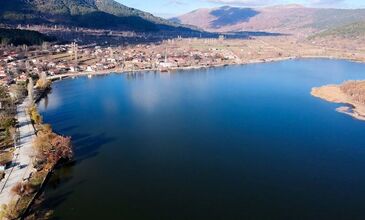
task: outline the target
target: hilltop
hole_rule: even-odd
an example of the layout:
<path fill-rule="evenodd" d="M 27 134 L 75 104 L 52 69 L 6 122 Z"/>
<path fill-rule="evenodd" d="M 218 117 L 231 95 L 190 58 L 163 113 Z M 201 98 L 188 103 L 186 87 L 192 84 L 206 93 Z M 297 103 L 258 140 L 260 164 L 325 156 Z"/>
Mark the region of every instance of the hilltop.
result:
<path fill-rule="evenodd" d="M 224 6 L 219 8 L 205 9 L 199 9 L 183 15 L 170 19 L 173 21 L 196 26 L 208 31 L 221 32 L 259 31 L 307 35 L 350 24 L 357 22 L 365 21 L 365 9 L 335 9 L 309 8 L 298 5 L 284 5 L 262 8 L 245 8 Z"/>

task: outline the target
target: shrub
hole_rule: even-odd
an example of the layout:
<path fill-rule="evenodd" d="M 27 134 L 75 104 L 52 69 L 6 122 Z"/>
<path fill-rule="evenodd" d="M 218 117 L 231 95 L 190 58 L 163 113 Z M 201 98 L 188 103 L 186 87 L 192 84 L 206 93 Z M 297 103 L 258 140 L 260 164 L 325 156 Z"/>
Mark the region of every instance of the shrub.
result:
<path fill-rule="evenodd" d="M 0 155 L 0 165 L 4 165 L 3 166 L 11 162 L 13 158 L 13 152 L 11 151 L 4 151 L 6 152 L 1 152 Z"/>
<path fill-rule="evenodd" d="M 40 186 L 46 177 L 47 176 L 47 172 L 45 171 L 41 171 L 33 173 L 29 181 L 29 182 L 32 186 L 37 188 L 40 187 Z"/>
<path fill-rule="evenodd" d="M 17 122 L 15 118 L 11 116 L 5 114 L 1 114 L 0 117 L 0 127 L 3 129 L 8 129 L 12 127 L 15 127 Z"/>
<path fill-rule="evenodd" d="M 31 105 L 33 106 L 30 106 L 28 110 L 28 114 L 29 114 L 32 121 L 32 123 L 37 125 L 41 124 L 43 120 L 41 115 L 38 112 L 35 105 Z"/>
<path fill-rule="evenodd" d="M 36 188 L 34 186 L 27 182 L 28 183 L 18 183 L 12 188 L 12 192 L 21 197 L 27 196 L 33 194 L 36 190 Z"/>
<path fill-rule="evenodd" d="M 5 205 L 2 208 L 1 217 L 0 215 L 1 219 L 15 219 L 19 217 L 20 213 L 20 211 L 15 207 L 17 207 L 16 203 L 17 204 L 16 200 L 15 200 L 10 203 L 11 204 Z"/>
<path fill-rule="evenodd" d="M 38 134 L 34 141 L 34 146 L 37 152 L 36 165 L 37 169 L 52 169 L 54 165 L 56 165 L 59 160 L 64 159 L 70 159 L 73 155 L 72 146 L 70 137 L 64 137 L 53 133 L 50 126 L 45 125 L 41 125 Z"/>
<path fill-rule="evenodd" d="M 47 124 L 41 124 L 37 126 L 38 130 L 38 133 L 45 134 L 50 134 L 52 133 L 52 129 L 51 125 Z"/>
<path fill-rule="evenodd" d="M 23 193 L 22 194 L 23 188 L 23 187 L 22 183 L 18 183 L 12 188 L 12 192 L 17 195 L 21 196 Z"/>
<path fill-rule="evenodd" d="M 72 149 L 71 138 L 69 137 L 65 137 L 58 135 L 56 135 L 51 141 L 51 145 L 55 148 L 57 156 L 59 159 L 64 158 L 64 159 L 71 158 L 73 155 Z"/>

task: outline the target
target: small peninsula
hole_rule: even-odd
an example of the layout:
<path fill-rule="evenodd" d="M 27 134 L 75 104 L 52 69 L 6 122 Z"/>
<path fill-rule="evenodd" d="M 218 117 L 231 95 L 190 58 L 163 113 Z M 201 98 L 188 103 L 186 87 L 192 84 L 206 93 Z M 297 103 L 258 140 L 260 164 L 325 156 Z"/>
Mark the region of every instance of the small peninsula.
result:
<path fill-rule="evenodd" d="M 339 112 L 347 114 L 357 119 L 361 120 L 365 120 L 365 81 L 348 81 L 340 85 L 327 85 L 322 87 L 314 88 L 312 89 L 311 94 L 316 97 L 323 99 L 330 102 L 347 104 L 344 106 L 335 109 Z"/>

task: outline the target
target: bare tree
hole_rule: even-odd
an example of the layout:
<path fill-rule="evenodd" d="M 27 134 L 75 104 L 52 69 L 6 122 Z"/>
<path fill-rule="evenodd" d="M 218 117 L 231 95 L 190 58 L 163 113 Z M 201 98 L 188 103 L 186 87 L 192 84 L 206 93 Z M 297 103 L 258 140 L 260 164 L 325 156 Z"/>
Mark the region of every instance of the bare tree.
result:
<path fill-rule="evenodd" d="M 29 78 L 28 87 L 27 86 L 28 90 L 28 93 L 29 101 L 31 105 L 34 103 L 34 83 L 32 78 Z"/>

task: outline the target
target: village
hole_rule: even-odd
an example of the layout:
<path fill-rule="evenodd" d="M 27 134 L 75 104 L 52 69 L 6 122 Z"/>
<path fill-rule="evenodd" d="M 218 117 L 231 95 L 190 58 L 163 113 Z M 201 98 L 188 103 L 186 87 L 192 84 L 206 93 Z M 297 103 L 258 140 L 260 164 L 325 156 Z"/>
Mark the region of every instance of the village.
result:
<path fill-rule="evenodd" d="M 52 45 L 45 43 L 40 46 L 18 46 L 20 47 L 4 46 L 0 47 L 0 80 L 3 85 L 26 80 L 28 76 L 36 76 L 42 74 L 49 76 L 55 76 L 68 73 L 76 73 L 84 72 L 89 73 L 108 70 L 130 71 L 145 70 L 159 70 L 163 71 L 176 68 L 195 66 L 209 66 L 221 64 L 239 63 L 238 58 L 232 51 L 214 48 L 204 49 L 185 47 L 179 48 L 175 41 L 179 41 L 184 44 L 182 39 L 164 41 L 162 44 L 141 45 L 118 47 L 103 47 L 95 45 L 86 45 L 80 46 L 75 43 L 60 45 L 56 44 Z M 194 41 L 193 38 L 187 41 Z"/>
<path fill-rule="evenodd" d="M 155 70 L 163 72 L 169 72 L 177 69 L 202 68 L 235 64 L 242 64 L 271 61 L 291 58 L 314 57 L 339 58 L 362 61 L 365 55 L 363 50 L 348 50 L 344 47 L 333 48 L 315 44 L 315 42 L 298 42 L 295 38 L 285 37 L 265 37 L 243 40 L 226 39 L 222 36 L 216 39 L 178 38 L 164 41 L 157 43 L 130 45 L 115 47 L 103 47 L 95 44 L 79 45 L 75 43 L 63 44 L 56 44 L 44 43 L 39 46 L 0 46 L 0 83 L 8 85 L 17 82 L 24 82 L 30 76 L 36 79 L 41 75 L 45 75 L 49 77 L 65 74 L 73 75 L 84 74 L 94 74 L 100 72 L 126 72 Z"/>

